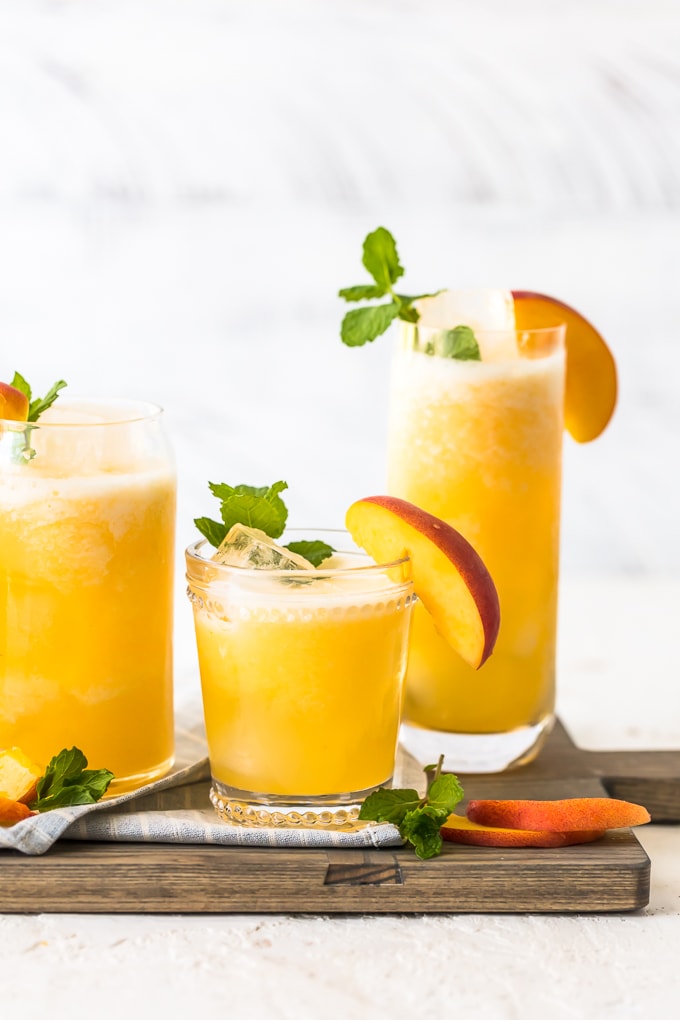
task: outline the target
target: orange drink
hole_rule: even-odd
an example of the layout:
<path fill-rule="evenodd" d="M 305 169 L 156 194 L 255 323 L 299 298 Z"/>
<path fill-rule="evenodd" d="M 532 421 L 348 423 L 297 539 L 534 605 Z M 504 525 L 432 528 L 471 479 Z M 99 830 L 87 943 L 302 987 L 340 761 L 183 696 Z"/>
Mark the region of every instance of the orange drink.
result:
<path fill-rule="evenodd" d="M 404 324 L 393 368 L 389 438 L 388 491 L 420 506 L 457 528 L 479 552 L 495 581 L 500 598 L 501 626 L 494 654 L 477 675 L 438 634 L 431 619 L 419 604 L 415 608 L 407 674 L 405 710 L 407 745 L 420 754 L 421 729 L 441 731 L 433 743 L 450 753 L 446 763 L 462 771 L 496 770 L 534 755 L 553 718 L 562 441 L 565 374 L 564 329 L 475 331 L 483 360 L 461 360 L 437 355 L 440 328 L 423 316 L 418 326 Z"/>
<path fill-rule="evenodd" d="M 212 801 L 221 816 L 245 825 L 270 824 L 339 825 L 355 817 L 360 800 L 378 786 L 388 784 L 393 774 L 400 718 L 412 592 L 408 560 L 378 566 L 360 551 L 337 552 L 316 569 L 267 569 L 229 565 L 210 559 L 211 550 L 201 541 L 187 549 L 187 575 L 194 614 L 207 736 L 213 781 Z M 348 548 L 347 536 L 333 534 L 330 541 Z"/>
<path fill-rule="evenodd" d="M 86 754 L 91 768 L 107 768 L 114 772 L 116 789 L 137 785 L 169 769 L 173 756 L 172 662 L 172 611 L 175 475 L 158 407 L 132 402 L 61 401 L 34 423 L 4 421 L 0 427 L 0 747 L 18 745 L 33 759 L 44 764 L 62 748 L 77 745 Z"/>

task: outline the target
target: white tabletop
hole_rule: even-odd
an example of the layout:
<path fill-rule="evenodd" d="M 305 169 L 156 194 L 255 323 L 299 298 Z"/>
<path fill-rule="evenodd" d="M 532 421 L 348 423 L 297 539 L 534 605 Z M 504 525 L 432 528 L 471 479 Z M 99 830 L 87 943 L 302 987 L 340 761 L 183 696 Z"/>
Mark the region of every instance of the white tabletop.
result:
<path fill-rule="evenodd" d="M 64 376 L 74 392 L 153 399 L 165 406 L 180 471 L 177 576 L 177 685 L 180 698 L 198 694 L 190 616 L 182 591 L 181 548 L 195 537 L 191 518 L 211 512 L 207 480 L 262 484 L 287 478 L 292 522 L 337 527 L 350 501 L 383 488 L 389 341 L 355 352 L 340 345 L 338 287 L 361 282 L 360 247 L 364 234 L 382 222 L 397 235 L 409 289 L 488 284 L 544 291 L 569 301 L 593 319 L 610 341 L 620 366 L 621 400 L 611 429 L 589 448 L 566 442 L 559 687 L 560 714 L 579 742 L 592 747 L 680 747 L 680 665 L 676 638 L 680 591 L 680 424 L 677 266 L 680 262 L 680 15 L 668 0 L 572 0 L 570 4 L 492 0 L 323 0 L 143 0 L 0 1 L 0 379 L 22 370 L 38 391 Z M 649 908 L 631 916 L 252 917 L 0 916 L 1 1012 L 24 1019 L 160 1016 L 344 1017 L 461 1015 L 504 1020 L 670 1016 L 677 1006 L 680 927 L 680 827 L 648 826 L 639 835 L 653 862 Z"/>

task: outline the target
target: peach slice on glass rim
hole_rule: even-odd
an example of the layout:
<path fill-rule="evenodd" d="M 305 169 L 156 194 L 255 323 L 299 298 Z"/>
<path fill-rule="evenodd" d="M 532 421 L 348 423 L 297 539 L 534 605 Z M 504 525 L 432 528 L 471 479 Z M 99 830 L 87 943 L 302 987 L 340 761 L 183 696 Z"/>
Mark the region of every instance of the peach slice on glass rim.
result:
<path fill-rule="evenodd" d="M 409 554 L 415 591 L 430 614 L 440 635 L 473 668 L 479 668 L 492 653 L 500 625 L 500 612 L 498 596 L 493 580 L 478 553 L 462 535 L 448 524 L 411 503 L 393 496 L 381 495 L 361 499 L 350 506 L 346 516 L 346 526 L 355 542 L 378 562 L 387 562 Z"/>
<path fill-rule="evenodd" d="M 0 382 L 0 419 L 16 421 L 27 421 L 29 412 L 29 403 L 28 399 L 24 393 L 7 383 Z"/>
<path fill-rule="evenodd" d="M 566 324 L 566 360 L 565 427 L 576 441 L 583 443 L 591 441 L 601 434 L 612 417 L 617 397 L 617 374 L 614 358 L 602 336 L 586 318 L 562 301 L 545 295 L 527 291 L 513 291 L 516 331 L 553 327 L 562 323 Z"/>

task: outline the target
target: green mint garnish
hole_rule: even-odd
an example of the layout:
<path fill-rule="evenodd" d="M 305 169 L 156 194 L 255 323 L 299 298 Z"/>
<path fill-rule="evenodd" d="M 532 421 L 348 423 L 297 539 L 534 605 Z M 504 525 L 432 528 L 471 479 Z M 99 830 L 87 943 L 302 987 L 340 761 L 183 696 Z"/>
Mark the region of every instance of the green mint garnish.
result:
<path fill-rule="evenodd" d="M 403 839 L 413 845 L 417 856 L 422 859 L 428 859 L 441 853 L 443 842 L 440 832 L 442 826 L 463 797 L 463 790 L 456 776 L 451 774 L 441 775 L 443 754 L 434 770 L 434 776 L 425 797 L 421 798 L 415 789 L 391 789 L 381 788 L 368 796 L 361 806 L 358 818 L 362 820 L 389 822 L 397 826 Z M 432 767 L 427 766 L 425 772 L 431 771 Z"/>
<path fill-rule="evenodd" d="M 67 383 L 63 380 L 56 381 L 43 398 L 38 397 L 32 400 L 32 388 L 25 378 L 19 373 L 16 370 L 11 385 L 22 392 L 27 397 L 29 404 L 28 422 L 36 422 L 41 414 L 49 408 L 56 400 L 60 390 L 66 387 Z"/>
<path fill-rule="evenodd" d="M 405 273 L 400 262 L 394 238 L 386 228 L 379 227 L 364 239 L 362 262 L 376 283 L 369 285 L 359 285 L 342 289 L 338 292 L 340 297 L 349 302 L 379 299 L 385 296 L 391 297 L 389 303 L 353 309 L 344 316 L 341 328 L 341 339 L 349 346 L 361 346 L 385 332 L 395 317 L 413 323 L 418 321 L 418 312 L 413 306 L 415 301 L 433 294 L 410 296 L 397 293 L 393 288 L 399 278 Z"/>
<path fill-rule="evenodd" d="M 32 810 L 47 811 L 67 806 L 93 804 L 100 800 L 108 788 L 114 776 L 108 769 L 87 770 L 88 761 L 82 751 L 76 747 L 69 749 L 64 749 L 57 755 L 52 758 L 42 778 L 37 783 L 37 798 L 29 805 Z"/>
<path fill-rule="evenodd" d="M 288 488 L 287 481 L 278 481 L 269 486 L 257 487 L 244 484 L 233 486 L 223 483 L 209 483 L 210 490 L 221 502 L 220 510 L 221 522 L 206 517 L 194 519 L 195 526 L 213 547 L 218 548 L 234 524 L 238 523 L 260 530 L 273 539 L 279 538 L 284 531 L 288 515 L 288 510 L 280 494 Z M 286 548 L 306 558 L 316 567 L 335 551 L 331 546 L 319 541 L 300 541 L 291 543 Z"/>
<path fill-rule="evenodd" d="M 442 331 L 437 337 L 436 352 L 439 356 L 461 360 L 481 360 L 480 348 L 473 331 L 469 326 L 460 325 L 451 330 Z"/>
<path fill-rule="evenodd" d="M 320 540 L 310 541 L 301 540 L 289 543 L 285 546 L 288 550 L 301 556 L 310 562 L 314 567 L 318 567 L 323 561 L 331 556 L 335 550 L 332 546 Z"/>
<path fill-rule="evenodd" d="M 390 302 L 353 309 L 345 314 L 341 326 L 341 338 L 346 345 L 354 347 L 370 342 L 386 331 L 395 318 L 416 325 L 420 315 L 414 305 L 418 300 L 435 296 L 438 292 L 411 296 L 398 293 L 392 288 L 404 273 L 398 254 L 394 238 L 386 228 L 379 227 L 364 239 L 362 263 L 376 282 L 341 289 L 338 293 L 340 297 L 349 302 L 369 301 L 388 296 Z M 416 332 L 414 348 L 428 354 L 461 360 L 481 360 L 480 349 L 470 326 L 460 325 L 450 330 L 441 330 L 425 343 L 419 344 Z"/>

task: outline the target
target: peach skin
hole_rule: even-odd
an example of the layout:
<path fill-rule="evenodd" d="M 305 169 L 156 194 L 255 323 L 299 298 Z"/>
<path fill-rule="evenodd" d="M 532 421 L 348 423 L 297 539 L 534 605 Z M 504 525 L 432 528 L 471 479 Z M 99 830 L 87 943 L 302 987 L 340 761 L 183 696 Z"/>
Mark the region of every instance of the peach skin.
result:
<path fill-rule="evenodd" d="M 0 826 L 5 827 L 9 827 L 20 821 L 32 816 L 36 812 L 33 812 L 23 803 L 0 796 Z"/>
<path fill-rule="evenodd" d="M 29 410 L 29 403 L 28 399 L 24 393 L 7 383 L 0 382 L 0 419 L 19 421 L 27 421 Z"/>
<path fill-rule="evenodd" d="M 468 818 L 452 814 L 440 831 L 443 838 L 448 841 L 468 845 L 509 848 L 529 847 L 536 848 L 557 848 L 577 844 L 592 842 L 602 837 L 605 833 L 603 829 L 590 831 L 586 830 L 565 832 L 537 831 L 479 825 Z"/>
<path fill-rule="evenodd" d="M 474 800 L 469 802 L 466 813 L 469 820 L 482 825 L 512 829 L 537 831 L 542 830 L 557 833 L 570 833 L 576 831 L 589 831 L 641 825 L 651 821 L 649 813 L 643 806 L 611 798 L 572 798 L 552 801 L 532 800 Z"/>
<path fill-rule="evenodd" d="M 346 525 L 355 542 L 378 562 L 388 562 L 409 554 L 415 591 L 432 618 L 438 631 L 447 643 L 473 668 L 478 669 L 492 653 L 500 627 L 500 607 L 495 585 L 484 563 L 472 545 L 453 527 L 411 503 L 393 496 L 381 495 L 364 498 L 351 505 L 346 515 Z"/>

